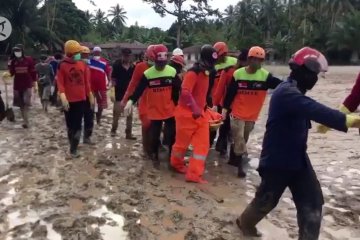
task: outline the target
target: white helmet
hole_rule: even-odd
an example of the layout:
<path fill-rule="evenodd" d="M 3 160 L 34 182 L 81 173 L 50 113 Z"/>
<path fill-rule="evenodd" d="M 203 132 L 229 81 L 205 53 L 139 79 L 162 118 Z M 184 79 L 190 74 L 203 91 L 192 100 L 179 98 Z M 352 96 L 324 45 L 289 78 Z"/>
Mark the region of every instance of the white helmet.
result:
<path fill-rule="evenodd" d="M 172 55 L 175 56 L 184 56 L 184 55 L 183 51 L 179 48 L 177 48 L 173 50 Z"/>

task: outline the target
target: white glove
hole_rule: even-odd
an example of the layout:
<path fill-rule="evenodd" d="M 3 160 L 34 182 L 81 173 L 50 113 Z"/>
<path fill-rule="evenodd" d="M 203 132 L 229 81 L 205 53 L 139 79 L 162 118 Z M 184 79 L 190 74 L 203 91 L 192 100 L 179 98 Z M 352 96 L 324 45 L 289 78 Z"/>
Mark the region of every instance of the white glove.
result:
<path fill-rule="evenodd" d="M 218 112 L 218 107 L 217 106 L 213 106 L 211 109 L 213 110 L 211 111 Z"/>
<path fill-rule="evenodd" d="M 124 109 L 124 114 L 126 117 L 130 115 L 131 115 L 133 105 L 133 101 L 132 100 L 128 100 Z"/>
<path fill-rule="evenodd" d="M 225 121 L 227 117 L 227 111 L 228 113 L 227 109 L 222 109 L 222 115 L 223 121 Z"/>

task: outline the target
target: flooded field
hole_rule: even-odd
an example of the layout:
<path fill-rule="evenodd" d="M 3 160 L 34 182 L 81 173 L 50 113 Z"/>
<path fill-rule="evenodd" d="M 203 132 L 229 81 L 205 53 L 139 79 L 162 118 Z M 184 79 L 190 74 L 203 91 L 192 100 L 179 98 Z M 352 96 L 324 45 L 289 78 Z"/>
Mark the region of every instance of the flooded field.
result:
<path fill-rule="evenodd" d="M 154 170 L 150 161 L 142 157 L 139 121 L 135 125 L 136 141 L 125 140 L 125 119 L 121 119 L 120 129 L 116 138 L 110 138 L 111 108 L 105 112 L 105 118 L 101 126 L 95 126 L 94 140 L 98 145 L 89 147 L 82 145 L 79 152 L 83 155 L 80 159 L 70 160 L 65 157 L 68 147 L 63 114 L 52 107 L 47 115 L 42 112 L 38 98 L 36 98 L 30 114 L 30 129 L 22 130 L 20 112 L 15 108 L 17 120 L 15 124 L 4 121 L 0 125 L 0 239 L 9 240 L 31 239 L 70 240 L 126 240 L 232 240 L 245 239 L 237 228 L 234 221 L 254 195 L 259 178 L 256 171 L 267 114 L 267 104 L 264 109 L 249 143 L 251 161 L 246 180 L 241 180 L 236 177 L 236 170 L 226 164 L 227 160 L 220 158 L 215 151 L 211 150 L 207 163 L 206 177 L 210 184 L 202 185 L 185 183 L 183 175 L 169 172 L 164 162 L 160 171 Z M 309 154 L 323 189 L 325 200 L 323 222 L 320 239 L 331 240 L 360 239 L 360 137 L 358 131 L 350 130 L 347 134 L 331 131 L 325 135 L 316 133 L 316 124 L 313 124 L 309 140 Z M 330 70 L 309 95 L 329 106 L 337 108 L 349 92 L 359 71 L 358 67 L 332 67 Z M 297 239 L 296 211 L 289 192 L 286 192 L 278 206 L 267 218 L 260 223 L 259 230 L 264 234 L 262 240 Z M 284 67 L 271 67 L 267 69 L 277 76 L 286 76 L 288 69 Z"/>

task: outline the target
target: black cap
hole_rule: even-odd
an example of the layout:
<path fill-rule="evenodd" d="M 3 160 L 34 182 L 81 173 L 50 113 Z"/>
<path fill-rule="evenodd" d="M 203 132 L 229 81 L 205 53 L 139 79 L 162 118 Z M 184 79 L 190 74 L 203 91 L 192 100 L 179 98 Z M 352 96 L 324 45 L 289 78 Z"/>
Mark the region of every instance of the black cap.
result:
<path fill-rule="evenodd" d="M 203 45 L 200 52 L 200 57 L 201 61 L 202 61 L 210 65 L 214 65 L 218 58 L 215 48 L 213 48 L 213 46 L 206 44 L 208 45 Z"/>
<path fill-rule="evenodd" d="M 241 51 L 237 58 L 239 61 L 246 61 L 247 59 L 249 50 L 247 49 L 241 49 Z"/>
<path fill-rule="evenodd" d="M 131 55 L 132 53 L 131 49 L 127 48 L 123 48 L 121 51 L 122 54 L 125 55 Z"/>

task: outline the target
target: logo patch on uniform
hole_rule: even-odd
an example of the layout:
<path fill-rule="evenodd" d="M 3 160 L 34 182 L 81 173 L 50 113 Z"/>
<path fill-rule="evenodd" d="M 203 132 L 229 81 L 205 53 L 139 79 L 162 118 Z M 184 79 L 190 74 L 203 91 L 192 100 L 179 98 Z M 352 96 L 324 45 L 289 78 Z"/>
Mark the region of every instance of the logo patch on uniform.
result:
<path fill-rule="evenodd" d="M 248 83 L 244 82 L 239 82 L 238 85 L 239 88 L 247 88 L 248 87 Z"/>
<path fill-rule="evenodd" d="M 163 81 L 165 82 L 163 83 L 170 84 L 172 83 L 172 79 L 167 79 Z"/>
<path fill-rule="evenodd" d="M 153 80 L 155 81 L 150 81 L 149 85 L 152 86 L 157 86 L 161 85 L 161 81 L 159 80 Z"/>
<path fill-rule="evenodd" d="M 260 88 L 258 89 L 262 88 L 262 84 L 260 83 L 254 83 L 253 87 L 256 88 Z"/>

